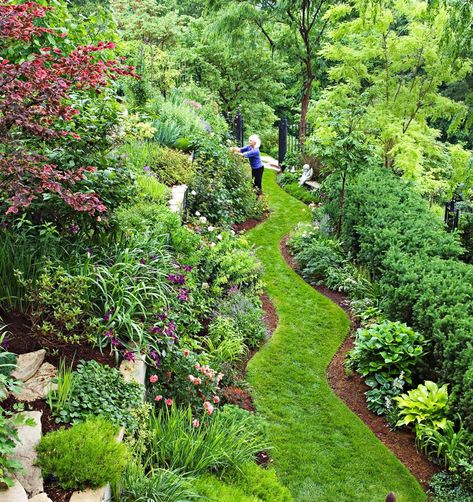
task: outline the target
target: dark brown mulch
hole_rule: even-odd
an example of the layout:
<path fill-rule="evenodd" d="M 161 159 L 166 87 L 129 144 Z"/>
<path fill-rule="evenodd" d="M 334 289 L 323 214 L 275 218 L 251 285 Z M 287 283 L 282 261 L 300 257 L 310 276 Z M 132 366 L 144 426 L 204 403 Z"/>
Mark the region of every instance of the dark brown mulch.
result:
<path fill-rule="evenodd" d="M 260 298 L 264 312 L 264 321 L 268 329 L 268 338 L 270 338 L 275 330 L 278 324 L 278 318 L 276 310 L 268 294 L 264 293 L 260 295 Z"/>
<path fill-rule="evenodd" d="M 267 211 L 263 213 L 263 215 L 259 218 L 255 218 L 249 219 L 241 223 L 236 224 L 232 225 L 232 229 L 237 233 L 243 233 L 249 230 L 250 230 L 267 219 L 270 213 L 271 212 Z"/>
<path fill-rule="evenodd" d="M 67 366 L 71 365 L 75 368 L 80 360 L 95 360 L 102 364 L 108 365 L 114 368 L 115 364 L 115 357 L 111 354 L 107 352 L 101 353 L 99 349 L 95 348 L 88 344 L 82 342 L 80 345 L 68 344 L 59 344 L 49 340 L 41 339 L 34 333 L 31 324 L 26 316 L 20 313 L 14 312 L 12 313 L 2 313 L 1 316 L 4 322 L 7 326 L 8 333 L 6 346 L 8 350 L 16 354 L 23 354 L 44 348 L 46 351 L 45 361 L 50 363 L 57 367 L 61 359 L 64 359 Z"/>
<path fill-rule="evenodd" d="M 370 427 L 373 432 L 398 458 L 411 472 L 425 488 L 431 477 L 440 470 L 438 466 L 429 461 L 425 456 L 418 452 L 415 446 L 415 436 L 413 432 L 408 430 L 392 430 L 384 419 L 368 410 L 364 393 L 369 389 L 359 374 L 346 375 L 343 365 L 347 352 L 353 348 L 354 344 L 353 336 L 349 336 L 338 350 L 328 368 L 327 374 L 330 385 L 339 398 Z M 327 297 L 347 312 L 352 322 L 351 335 L 356 330 L 358 326 L 350 312 L 348 299 L 344 294 L 330 290 L 324 286 L 313 286 L 316 290 Z M 297 271 L 297 266 L 287 247 L 287 236 L 280 243 L 281 252 L 287 263 L 293 270 Z"/>
<path fill-rule="evenodd" d="M 52 502 L 69 502 L 73 494 L 73 490 L 64 490 L 58 487 L 50 480 L 44 480 L 44 490 Z"/>

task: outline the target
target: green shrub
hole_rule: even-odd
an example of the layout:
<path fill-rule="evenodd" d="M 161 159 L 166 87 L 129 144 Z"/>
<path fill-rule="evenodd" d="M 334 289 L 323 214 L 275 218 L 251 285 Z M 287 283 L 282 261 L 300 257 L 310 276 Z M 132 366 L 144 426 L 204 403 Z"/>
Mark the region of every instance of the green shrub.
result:
<path fill-rule="evenodd" d="M 236 474 L 236 479 L 234 482 L 241 486 L 246 493 L 256 497 L 259 500 L 266 502 L 291 502 L 293 499 L 288 489 L 281 484 L 277 477 L 276 472 L 272 469 L 263 469 L 253 463 L 248 463 L 243 466 L 240 472 Z"/>
<path fill-rule="evenodd" d="M 86 275 L 77 275 L 70 273 L 61 265 L 57 266 L 49 262 L 45 265 L 36 281 L 21 279 L 27 289 L 27 297 L 31 307 L 28 312 L 34 330 L 41 337 L 54 342 L 79 343 L 85 340 L 90 340 L 96 328 L 96 323 L 93 319 L 93 309 L 89 294 L 90 284 L 90 278 Z"/>
<path fill-rule="evenodd" d="M 196 155 L 196 161 L 199 167 L 189 188 L 188 199 L 188 214 L 193 215 L 197 212 L 206 217 L 210 223 L 229 226 L 234 223 L 242 222 L 250 218 L 260 216 L 262 212 L 262 206 L 258 201 L 252 185 L 249 167 L 240 159 L 226 148 L 217 140 L 210 137 L 194 138 L 193 145 Z"/>
<path fill-rule="evenodd" d="M 192 500 L 200 498 L 191 487 L 192 478 L 184 476 L 178 472 L 157 468 L 153 469 L 149 472 L 145 472 L 144 467 L 135 463 L 130 463 L 125 470 L 121 483 L 120 497 L 119 498 L 120 502 L 153 502 L 186 501 Z"/>
<path fill-rule="evenodd" d="M 199 268 L 199 277 L 208 284 L 210 293 L 215 297 L 221 297 L 223 293 L 232 287 L 239 287 L 243 289 L 250 289 L 257 290 L 260 285 L 260 279 L 262 271 L 261 264 L 257 259 L 251 249 L 247 241 L 241 238 L 233 238 L 228 233 L 224 232 L 221 240 L 213 247 L 205 247 L 201 252 L 201 264 Z"/>
<path fill-rule="evenodd" d="M 138 174 L 154 175 L 158 181 L 166 185 L 170 186 L 174 184 L 187 184 L 192 180 L 194 168 L 191 163 L 188 156 L 166 147 L 161 146 L 153 142 L 132 142 L 122 147 L 122 151 L 126 155 L 134 170 Z"/>
<path fill-rule="evenodd" d="M 194 484 L 196 490 L 203 499 L 213 502 L 260 502 L 256 496 L 246 494 L 242 488 L 238 486 L 220 480 L 217 476 L 207 474 L 197 478 Z"/>
<path fill-rule="evenodd" d="M 148 400 L 162 408 L 167 408 L 166 400 L 170 399 L 178 406 L 186 408 L 189 406 L 195 416 L 200 416 L 204 411 L 204 406 L 208 403 L 216 406 L 218 402 L 219 385 L 222 375 L 218 373 L 213 361 L 212 366 L 201 364 L 205 354 L 197 355 L 193 352 L 188 350 L 183 351 L 171 346 L 165 348 L 159 365 L 150 372 L 150 377 L 158 379 L 153 383 L 151 379 L 147 391 Z M 156 400 L 157 396 L 161 396 L 160 400 Z"/>
<path fill-rule="evenodd" d="M 183 410 L 173 406 L 169 409 L 161 411 L 151 419 L 150 426 L 152 434 L 148 462 L 153 465 L 174 469 L 181 469 L 188 473 L 199 474 L 212 470 L 221 473 L 230 468 L 238 468 L 254 459 L 255 454 L 266 447 L 266 443 L 262 437 L 247 427 L 248 418 L 243 420 L 217 412 L 204 420 L 196 427 L 191 409 Z"/>
<path fill-rule="evenodd" d="M 102 365 L 95 361 L 82 362 L 78 364 L 72 379 L 72 389 L 59 409 L 53 408 L 56 412 L 56 423 L 75 423 L 83 421 L 90 415 L 95 416 L 102 416 L 116 425 L 129 425 L 131 419 L 130 412 L 141 404 L 143 392 L 142 386 L 134 383 L 126 383 L 118 370 Z M 54 403 L 55 397 L 53 390 L 52 400 Z M 56 394 L 56 400 L 62 397 Z"/>
<path fill-rule="evenodd" d="M 350 249 L 358 263 L 368 267 L 375 281 L 379 283 L 384 298 L 383 305 L 387 317 L 405 322 L 422 333 L 429 341 L 429 366 L 438 376 L 441 381 L 450 383 L 452 407 L 461 414 L 468 429 L 473 430 L 473 348 L 470 343 L 473 330 L 473 267 L 457 260 L 465 252 L 459 244 L 457 235 L 445 231 L 442 220 L 436 216 L 410 183 L 405 182 L 387 169 L 370 169 L 351 179 L 346 192 L 344 223 L 341 234 L 344 244 Z M 324 187 L 331 199 L 328 209 L 333 222 L 338 218 L 338 191 Z"/>
<path fill-rule="evenodd" d="M 291 502 L 293 499 L 288 489 L 281 485 L 277 477 L 276 472 L 272 469 L 263 469 L 253 463 L 247 463 L 239 471 L 232 471 L 221 480 L 214 476 L 208 475 L 200 477 L 194 483 L 200 495 L 204 496 L 208 500 L 222 502 L 231 502 L 235 501 L 242 502 Z"/>
<path fill-rule="evenodd" d="M 53 477 L 59 486 L 64 489 L 80 489 L 101 487 L 108 482 L 115 483 L 119 480 L 126 466 L 128 455 L 126 446 L 116 441 L 117 428 L 102 418 L 92 418 L 83 423 L 75 425 L 69 429 L 52 432 L 43 436 L 37 448 L 38 456 L 38 463 L 44 478 Z"/>
<path fill-rule="evenodd" d="M 290 195 L 306 204 L 315 204 L 321 202 L 319 191 L 307 188 L 304 186 L 300 186 L 298 182 L 294 183 L 287 183 L 284 188 Z"/>
<path fill-rule="evenodd" d="M 244 294 L 243 292 L 236 288 L 228 292 L 227 297 L 220 301 L 217 305 L 216 309 L 218 315 L 231 318 L 234 322 L 235 329 L 241 336 L 245 344 L 251 348 L 259 346 L 266 338 L 267 330 L 264 321 L 264 312 L 262 308 L 260 299 L 255 295 Z"/>
<path fill-rule="evenodd" d="M 147 235 L 151 246 L 155 243 L 161 243 L 172 247 L 177 255 L 191 256 L 192 254 L 197 255 L 196 252 L 200 244 L 200 238 L 191 231 L 181 224 L 181 219 L 178 214 L 171 212 L 169 208 L 159 203 L 147 202 L 139 202 L 133 205 L 120 207 L 114 214 L 116 220 L 120 229 L 128 236 L 139 233 L 143 235 Z"/>
<path fill-rule="evenodd" d="M 246 351 L 246 349 L 242 335 L 239 331 L 235 321 L 232 318 L 223 316 L 216 316 L 209 325 L 209 336 L 205 341 L 209 355 L 216 364 L 221 364 L 226 362 L 231 363 L 240 360 Z"/>
<path fill-rule="evenodd" d="M 437 429 L 444 429 L 448 423 L 446 417 L 448 410 L 448 396 L 447 383 L 440 388 L 434 382 L 426 381 L 424 385 L 420 384 L 416 389 L 410 390 L 407 394 L 403 394 L 395 398 L 399 408 L 399 416 L 401 417 L 397 424 L 399 426 L 413 424 L 417 426 L 422 424 Z"/>
<path fill-rule="evenodd" d="M 137 182 L 140 193 L 142 197 L 147 199 L 156 204 L 162 205 L 166 205 L 170 198 L 171 194 L 170 188 L 158 181 L 154 176 L 148 175 L 138 175 L 137 178 Z"/>
<path fill-rule="evenodd" d="M 424 337 L 402 323 L 398 322 L 385 321 L 367 328 L 357 329 L 354 349 L 348 353 L 347 366 L 357 371 L 364 377 L 376 375 L 380 375 L 390 382 L 402 373 L 408 383 L 412 382 L 412 371 L 418 363 L 423 351 Z"/>
<path fill-rule="evenodd" d="M 342 267 L 346 261 L 340 242 L 325 235 L 321 232 L 308 230 L 300 235 L 293 238 L 288 242 L 289 247 L 296 253 L 294 257 L 303 277 L 309 282 L 313 284 L 319 284 L 323 282 L 327 275 L 329 269 Z"/>

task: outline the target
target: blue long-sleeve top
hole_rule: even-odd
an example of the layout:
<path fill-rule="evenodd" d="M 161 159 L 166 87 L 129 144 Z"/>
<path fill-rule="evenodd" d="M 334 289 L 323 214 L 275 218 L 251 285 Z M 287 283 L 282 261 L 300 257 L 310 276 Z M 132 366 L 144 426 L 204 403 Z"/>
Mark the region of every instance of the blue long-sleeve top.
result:
<path fill-rule="evenodd" d="M 252 147 L 248 145 L 240 149 L 240 152 L 247 158 L 249 159 L 250 165 L 252 169 L 257 169 L 263 167 L 263 162 L 261 161 L 260 152 L 258 148 L 250 148 Z"/>

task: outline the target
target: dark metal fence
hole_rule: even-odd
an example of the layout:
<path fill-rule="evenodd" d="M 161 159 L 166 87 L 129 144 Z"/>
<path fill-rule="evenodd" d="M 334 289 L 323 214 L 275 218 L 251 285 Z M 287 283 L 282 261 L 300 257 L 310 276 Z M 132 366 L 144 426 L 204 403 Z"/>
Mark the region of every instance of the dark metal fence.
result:
<path fill-rule="evenodd" d="M 224 113 L 224 116 L 230 128 L 231 134 L 232 136 L 240 147 L 243 147 L 244 139 L 244 120 L 242 115 L 239 110 L 235 116 L 229 113 Z"/>
<path fill-rule="evenodd" d="M 278 123 L 279 133 L 279 138 L 278 159 L 279 165 L 283 166 L 287 153 L 299 153 L 304 152 L 304 145 L 301 141 L 300 128 L 299 124 L 295 123 L 288 123 L 287 118 L 281 118 Z M 305 137 L 307 137 L 311 134 L 313 129 L 310 124 L 306 124 Z"/>

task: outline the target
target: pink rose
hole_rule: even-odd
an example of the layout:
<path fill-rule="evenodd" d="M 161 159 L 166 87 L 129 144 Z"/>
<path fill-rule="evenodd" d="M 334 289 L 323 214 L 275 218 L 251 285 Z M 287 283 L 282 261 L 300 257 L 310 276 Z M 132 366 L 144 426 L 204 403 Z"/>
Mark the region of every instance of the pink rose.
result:
<path fill-rule="evenodd" d="M 206 401 L 203 406 L 204 408 L 207 412 L 209 416 L 213 413 L 214 409 L 213 405 L 210 402 Z"/>
<path fill-rule="evenodd" d="M 220 398 L 216 395 L 214 396 L 213 397 L 213 401 L 216 405 L 217 404 L 220 402 Z"/>
<path fill-rule="evenodd" d="M 194 419 L 192 422 L 192 426 L 195 428 L 199 427 L 200 423 L 198 419 Z"/>
<path fill-rule="evenodd" d="M 198 370 L 200 370 L 201 367 L 199 363 L 196 363 L 195 365 L 195 369 Z"/>
<path fill-rule="evenodd" d="M 171 406 L 173 404 L 173 400 L 170 398 L 166 399 L 165 402 L 166 406 Z"/>
<path fill-rule="evenodd" d="M 155 383 L 158 381 L 158 375 L 152 375 L 149 377 L 149 381 L 154 384 Z"/>
<path fill-rule="evenodd" d="M 160 401 L 164 398 L 163 397 L 162 395 L 158 395 L 153 399 L 156 399 L 154 400 L 158 402 Z"/>
<path fill-rule="evenodd" d="M 195 378 L 192 383 L 197 386 L 201 384 L 201 382 L 202 382 L 200 378 Z"/>
<path fill-rule="evenodd" d="M 190 375 L 192 374 L 188 375 L 188 380 L 189 378 L 190 382 L 194 383 L 196 378 L 192 375 Z"/>

